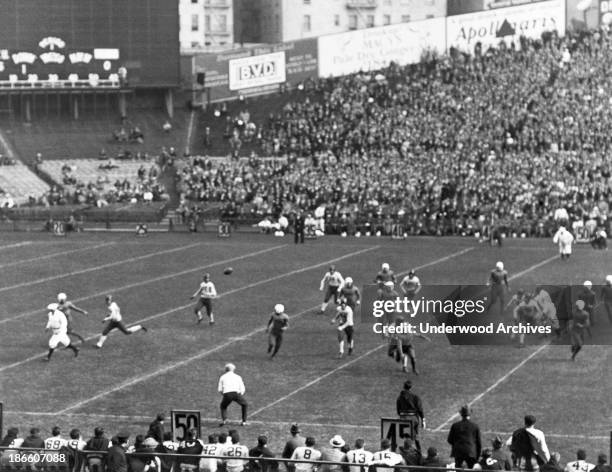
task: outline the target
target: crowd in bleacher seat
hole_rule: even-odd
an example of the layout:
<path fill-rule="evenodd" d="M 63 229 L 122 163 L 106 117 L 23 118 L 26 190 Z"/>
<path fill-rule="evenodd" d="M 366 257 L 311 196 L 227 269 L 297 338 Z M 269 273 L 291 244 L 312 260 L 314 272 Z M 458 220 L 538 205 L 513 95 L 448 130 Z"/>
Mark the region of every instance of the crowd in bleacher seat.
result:
<path fill-rule="evenodd" d="M 85 439 L 78 428 L 71 429 L 68 435 L 64 435 L 59 427 L 52 427 L 50 437 L 43 438 L 39 428 L 32 427 L 28 436 L 22 437 L 17 427 L 10 427 L 0 442 L 0 468 L 7 470 L 20 469 L 24 462 L 38 470 L 51 470 L 71 472 L 213 472 L 275 472 L 282 470 L 289 472 L 351 472 L 357 470 L 364 472 L 389 472 L 405 470 L 393 466 L 420 466 L 424 472 L 433 472 L 456 467 L 456 457 L 445 458 L 435 447 L 420 450 L 412 439 L 405 437 L 393 453 L 390 439 L 384 439 L 378 444 L 367 444 L 360 438 L 350 442 L 344 440 L 341 435 L 335 435 L 320 445 L 314 436 L 302 436 L 299 425 L 293 424 L 283 450 L 275 453 L 268 445 L 269 437 L 263 434 L 254 439 L 242 437 L 238 430 L 221 431 L 210 434 L 207 438 L 198 439 L 196 428 L 187 430 L 183 441 L 174 441 L 172 432 L 166 431 L 164 424 L 164 415 L 160 414 L 151 424 L 145 434 L 137 434 L 132 441 L 129 432 L 123 430 L 109 438 L 102 426 L 95 427 L 92 437 Z M 550 460 L 534 462 L 534 469 L 522 466 L 516 449 L 497 436 L 490 441 L 491 447 L 484 445 L 470 468 L 463 461 L 462 466 L 474 470 L 507 471 L 514 470 L 544 472 L 570 472 L 574 470 L 587 470 L 591 472 L 610 472 L 607 455 L 599 453 L 596 464 L 589 462 L 585 449 L 578 449 L 575 457 L 568 457 L 566 468 L 561 462 L 561 455 L 557 452 L 546 453 Z M 296 463 L 286 462 L 286 459 L 337 462 L 347 465 Z M 351 451 L 354 451 L 362 466 L 351 466 Z M 27 460 L 28 455 L 38 455 L 38 464 Z M 53 454 L 62 454 L 64 460 L 53 461 Z M 18 452 L 20 465 L 14 458 Z M 44 450 L 46 459 L 38 453 Z M 234 451 L 239 447 L 240 453 Z"/>
<path fill-rule="evenodd" d="M 257 126 L 262 155 L 304 157 L 305 163 L 292 162 L 280 168 L 264 162 L 206 168 L 199 161 L 190 169 L 183 169 L 180 177 L 184 192 L 195 200 L 228 202 L 233 199 L 236 213 L 272 213 L 273 217 L 298 209 L 313 211 L 322 204 L 331 222 L 344 218 L 356 225 L 402 221 L 408 234 L 466 234 L 482 232 L 492 221 L 510 235 L 549 236 L 556 225 L 552 215 L 557 208 L 566 208 L 571 223 L 588 221 L 596 213 L 595 225 L 608 229 L 612 187 L 610 108 L 612 104 L 612 81 L 610 77 L 612 34 L 603 30 L 562 38 L 548 32 L 539 40 L 521 39 L 520 47 L 501 46 L 469 55 L 453 51 L 446 57 L 427 56 L 420 64 L 403 67 L 393 65 L 376 73 L 364 73 L 313 82 L 290 102 Z M 245 132 L 234 124 L 233 135 L 242 140 Z"/>

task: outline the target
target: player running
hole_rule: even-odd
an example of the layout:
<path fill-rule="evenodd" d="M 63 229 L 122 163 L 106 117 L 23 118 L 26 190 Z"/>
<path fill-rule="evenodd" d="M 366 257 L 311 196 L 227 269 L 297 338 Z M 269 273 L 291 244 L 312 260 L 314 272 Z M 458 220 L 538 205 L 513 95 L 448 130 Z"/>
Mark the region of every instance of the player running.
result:
<path fill-rule="evenodd" d="M 394 283 L 396 282 L 396 277 L 394 273 L 390 268 L 390 265 L 387 263 L 383 263 L 381 269 L 376 276 L 375 281 L 378 285 L 379 289 L 382 289 L 385 283 L 390 281 Z"/>
<path fill-rule="evenodd" d="M 394 333 L 396 334 L 390 335 L 388 353 L 389 356 L 394 358 L 397 362 L 401 362 L 403 372 L 408 372 L 408 360 L 410 360 L 412 371 L 415 375 L 420 375 L 416 365 L 416 353 L 413 344 L 414 338 L 418 337 L 427 341 L 431 342 L 430 338 L 420 333 Z M 405 319 L 402 316 L 398 316 L 395 321 L 395 326 L 401 326 Z"/>
<path fill-rule="evenodd" d="M 324 314 L 329 301 L 333 295 L 334 303 L 338 303 L 339 292 L 340 288 L 344 284 L 344 280 L 340 272 L 336 270 L 334 265 L 331 265 L 321 281 L 320 286 L 320 291 L 325 291 L 324 301 L 322 302 L 320 313 Z"/>
<path fill-rule="evenodd" d="M 508 288 L 508 274 L 506 270 L 504 270 L 504 262 L 498 261 L 494 269 L 490 272 L 487 284 L 490 288 L 489 302 L 486 310 L 488 313 L 495 303 L 495 302 L 499 301 L 499 305 L 500 315 L 503 315 L 505 304 L 505 293 Z"/>
<path fill-rule="evenodd" d="M 76 311 L 84 315 L 88 315 L 88 312 L 78 307 L 71 302 L 67 300 L 67 295 L 64 293 L 60 293 L 57 295 L 58 307 L 65 315 L 67 319 L 68 325 L 67 332 L 69 336 L 72 335 L 79 339 L 83 343 L 85 343 L 85 339 L 79 334 L 73 330 L 73 320 L 71 310 Z"/>
<path fill-rule="evenodd" d="M 514 325 L 524 324 L 539 325 L 542 314 L 540 307 L 536 299 L 531 293 L 525 292 L 519 300 L 513 312 Z M 518 335 L 519 343 L 518 347 L 525 347 L 524 338 L 525 340 L 525 334 L 521 331 Z M 515 336 L 514 332 L 510 335 L 510 339 L 513 340 Z M 521 291 L 517 291 L 517 296 L 520 296 Z"/>
<path fill-rule="evenodd" d="M 345 299 L 348 306 L 355 312 L 357 305 L 360 305 L 361 295 L 359 289 L 355 286 L 352 277 L 347 277 L 344 282 L 343 286 L 340 290 L 340 297 Z"/>
<path fill-rule="evenodd" d="M 568 326 L 572 343 L 571 351 L 572 353 L 571 360 L 574 361 L 579 351 L 581 350 L 584 343 L 584 334 L 585 328 L 588 328 L 589 319 L 589 315 L 587 311 L 585 311 L 585 302 L 582 300 L 577 300 L 575 304 L 576 306 L 572 314 L 572 318 L 569 322 Z"/>
<path fill-rule="evenodd" d="M 112 295 L 107 295 L 105 300 L 107 306 L 108 314 L 101 323 L 108 322 L 101 335 L 96 345 L 97 349 L 102 347 L 107 338 L 109 333 L 114 329 L 118 329 L 128 336 L 140 330 L 147 332 L 147 328 L 143 325 L 139 324 L 126 328 L 122 321 L 122 317 L 119 306 L 113 300 Z"/>
<path fill-rule="evenodd" d="M 203 277 L 203 280 L 198 289 L 191 297 L 191 301 L 199 295 L 199 300 L 194 310 L 197 317 L 197 324 L 201 323 L 203 319 L 202 313 L 201 312 L 202 308 L 206 308 L 206 312 L 209 319 L 209 324 L 211 325 L 215 324 L 212 306 L 212 299 L 217 298 L 217 292 L 214 283 L 210 280 L 210 276 L 207 272 Z"/>
<path fill-rule="evenodd" d="M 342 358 L 344 354 L 344 342 L 345 336 L 348 347 L 348 355 L 353 354 L 354 344 L 354 321 L 353 310 L 348 305 L 346 299 L 341 299 L 339 307 L 337 309 L 337 314 L 331 321 L 332 324 L 338 324 L 337 331 L 339 346 L 339 351 L 338 358 Z"/>
<path fill-rule="evenodd" d="M 281 346 L 284 332 L 288 327 L 289 323 L 289 319 L 288 315 L 284 313 L 284 305 L 280 304 L 276 304 L 274 308 L 274 312 L 271 316 L 267 326 L 266 332 L 268 333 L 268 354 L 271 354 L 269 358 L 273 358 L 278 352 Z"/>
<path fill-rule="evenodd" d="M 65 346 L 63 347 L 70 349 L 74 352 L 74 356 L 78 357 L 79 349 L 71 344 L 71 340 L 68 336 L 67 329 L 68 323 L 65 315 L 58 307 L 58 303 L 52 303 L 47 306 L 48 312 L 48 321 L 46 326 L 46 330 L 51 330 L 52 334 L 48 344 L 49 350 L 45 361 L 49 361 L 53 353 L 60 343 Z"/>
<path fill-rule="evenodd" d="M 572 245 L 574 242 L 574 237 L 564 226 L 560 226 L 560 227 L 553 237 L 553 243 L 558 244 L 559 252 L 561 259 L 569 259 L 571 255 L 572 251 Z"/>
<path fill-rule="evenodd" d="M 422 287 L 419 279 L 416 274 L 416 271 L 413 269 L 409 271 L 407 276 L 403 278 L 400 283 L 400 287 L 407 298 L 412 299 L 418 294 Z"/>
<path fill-rule="evenodd" d="M 603 288 L 601 293 L 602 299 L 603 304 L 606 311 L 609 322 L 612 323 L 612 275 L 608 275 L 605 279 L 605 284 Z"/>

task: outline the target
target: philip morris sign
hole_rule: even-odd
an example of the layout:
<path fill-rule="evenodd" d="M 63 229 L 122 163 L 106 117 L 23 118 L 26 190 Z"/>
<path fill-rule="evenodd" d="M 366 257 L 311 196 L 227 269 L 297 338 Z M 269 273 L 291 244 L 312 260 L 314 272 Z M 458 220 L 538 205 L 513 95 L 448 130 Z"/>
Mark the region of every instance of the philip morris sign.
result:
<path fill-rule="evenodd" d="M 513 41 L 518 48 L 520 36 L 535 39 L 541 37 L 542 33 L 555 30 L 562 36 L 565 32 L 565 8 L 563 0 L 552 0 L 536 3 L 448 17 L 446 21 L 447 27 L 447 48 L 454 47 L 466 52 L 473 52 L 475 44 L 480 42 L 483 48 L 497 45 L 502 41 L 509 45 Z"/>
<path fill-rule="evenodd" d="M 318 37 L 319 65 L 319 77 L 338 77 L 362 71 L 375 71 L 386 67 L 392 62 L 402 65 L 419 62 L 423 53 L 428 50 L 436 50 L 443 53 L 445 46 L 445 37 L 444 18 L 435 18 L 426 20 L 381 27 L 365 29 L 343 33 Z"/>
<path fill-rule="evenodd" d="M 273 84 L 283 83 L 286 79 L 285 66 L 285 52 L 276 52 L 274 53 L 266 54 L 231 60 L 229 62 L 229 89 L 233 91 Z"/>

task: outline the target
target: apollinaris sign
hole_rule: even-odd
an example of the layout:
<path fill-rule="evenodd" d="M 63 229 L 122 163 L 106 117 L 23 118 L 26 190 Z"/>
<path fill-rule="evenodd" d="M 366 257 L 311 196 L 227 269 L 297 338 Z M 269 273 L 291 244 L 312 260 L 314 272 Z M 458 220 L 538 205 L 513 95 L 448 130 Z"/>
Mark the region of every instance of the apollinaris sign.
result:
<path fill-rule="evenodd" d="M 447 32 L 447 47 L 454 47 L 466 52 L 473 52 L 476 43 L 481 43 L 482 47 L 496 46 L 503 40 L 508 46 L 512 41 L 518 48 L 520 36 L 536 39 L 541 37 L 542 33 L 556 30 L 560 36 L 565 34 L 565 6 L 563 0 L 552 0 L 543 2 L 454 16 L 446 18 Z"/>

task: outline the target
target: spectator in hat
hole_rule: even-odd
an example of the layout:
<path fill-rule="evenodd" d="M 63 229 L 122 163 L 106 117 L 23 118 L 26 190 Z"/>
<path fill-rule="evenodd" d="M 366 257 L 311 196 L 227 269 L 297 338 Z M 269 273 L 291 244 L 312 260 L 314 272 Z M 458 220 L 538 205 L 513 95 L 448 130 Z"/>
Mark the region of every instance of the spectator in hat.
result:
<path fill-rule="evenodd" d="M 441 468 L 445 468 L 446 464 L 441 460 L 435 447 L 429 447 L 427 450 L 427 455 L 423 460 L 421 464 L 424 467 Z M 436 469 L 428 470 L 426 472 L 437 472 Z"/>
<path fill-rule="evenodd" d="M 268 448 L 268 438 L 264 435 L 259 435 L 257 442 L 257 446 L 249 450 L 249 456 L 254 457 L 273 458 L 277 456 Z M 276 472 L 278 469 L 278 462 L 265 460 L 263 461 L 252 461 L 249 463 L 251 472 Z"/>
<path fill-rule="evenodd" d="M 481 453 L 481 438 L 479 426 L 470 420 L 470 408 L 466 405 L 461 408 L 459 412 L 461 419 L 452 425 L 448 435 L 447 441 L 451 446 L 451 455 L 455 460 L 455 467 L 460 468 L 465 463 L 467 468 L 471 468 L 475 465 L 479 458 Z"/>
<path fill-rule="evenodd" d="M 301 447 L 305 446 L 305 438 L 299 433 L 301 432 L 298 424 L 295 423 L 291 425 L 290 430 L 291 437 L 286 443 L 281 456 L 282 458 L 289 459 L 292 457 L 294 451 L 297 447 Z M 285 463 L 288 472 L 293 472 L 295 469 L 295 465 L 291 463 Z"/>
<path fill-rule="evenodd" d="M 558 452 L 552 452 L 550 455 L 550 460 L 545 464 L 540 467 L 540 472 L 563 472 L 563 469 L 560 464 L 561 457 Z M 609 471 L 601 471 L 604 472 L 611 472 Z"/>
<path fill-rule="evenodd" d="M 607 463 L 607 459 L 608 461 L 606 454 L 602 453 L 598 455 L 597 463 L 592 472 L 612 472 L 612 468 Z"/>
<path fill-rule="evenodd" d="M 148 433 L 147 431 L 146 437 L 150 437 L 154 439 L 159 443 L 163 442 L 164 432 L 164 427 L 165 413 L 158 413 L 154 421 L 150 423 Z"/>
<path fill-rule="evenodd" d="M 345 446 L 345 442 L 340 435 L 334 435 L 329 442 L 330 448 L 325 449 L 322 453 L 321 461 L 340 462 L 345 462 L 346 458 L 346 454 L 341 450 Z M 341 467 L 334 465 L 328 465 L 330 464 L 321 466 L 321 472 L 341 472 Z"/>
<path fill-rule="evenodd" d="M 500 436 L 496 436 L 492 441 L 492 448 L 491 457 L 499 462 L 502 466 L 504 470 L 508 471 L 512 470 L 512 459 L 510 455 L 504 448 L 503 442 Z"/>

